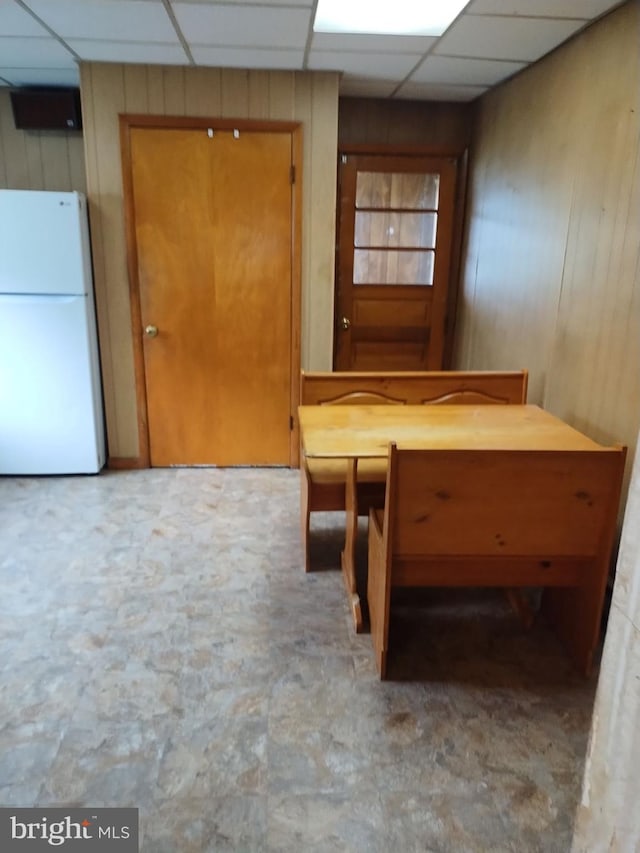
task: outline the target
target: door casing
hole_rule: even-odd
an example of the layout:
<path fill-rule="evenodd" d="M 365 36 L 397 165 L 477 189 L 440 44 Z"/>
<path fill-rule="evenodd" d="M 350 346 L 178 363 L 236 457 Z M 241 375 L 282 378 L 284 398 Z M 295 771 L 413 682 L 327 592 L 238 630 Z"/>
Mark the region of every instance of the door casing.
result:
<path fill-rule="evenodd" d="M 252 120 L 122 114 L 120 118 L 120 136 L 125 206 L 125 218 L 132 338 L 138 423 L 139 458 L 137 467 L 151 467 L 150 446 L 148 421 L 142 322 L 136 236 L 130 132 L 131 128 L 186 129 L 237 130 L 241 132 L 285 133 L 291 135 L 293 181 L 292 193 L 290 349 L 291 355 L 290 375 L 289 464 L 297 467 L 299 455 L 299 432 L 295 415 L 299 401 L 301 297 L 302 131 L 299 122 L 259 121 Z"/>
<path fill-rule="evenodd" d="M 341 252 L 351 250 L 341 246 L 343 217 L 353 217 L 353 211 L 344 209 L 340 181 L 340 164 L 343 158 L 360 159 L 373 158 L 382 161 L 387 159 L 391 163 L 394 158 L 431 159 L 443 162 L 446 169 L 454 169 L 453 209 L 448 217 L 446 241 L 446 251 L 448 266 L 448 285 L 445 299 L 443 325 L 439 333 L 443 338 L 441 346 L 442 359 L 438 369 L 450 369 L 452 365 L 459 279 L 468 163 L 468 153 L 466 148 L 442 148 L 435 146 L 373 144 L 341 144 L 338 153 L 338 180 L 337 193 L 338 205 L 336 221 L 336 260 L 334 306 L 333 363 L 334 370 L 350 368 L 340 367 L 346 356 L 342 324 L 343 308 L 346 302 L 342 291 L 344 273 Z M 430 368 L 436 369 L 433 363 Z"/>

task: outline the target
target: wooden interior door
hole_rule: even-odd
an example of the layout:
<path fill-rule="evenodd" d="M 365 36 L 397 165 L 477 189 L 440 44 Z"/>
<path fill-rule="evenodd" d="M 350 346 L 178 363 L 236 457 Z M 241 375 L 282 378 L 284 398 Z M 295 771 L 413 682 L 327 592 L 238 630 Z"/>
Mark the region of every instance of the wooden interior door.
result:
<path fill-rule="evenodd" d="M 292 400 L 291 333 L 292 287 L 292 135 L 280 132 L 152 128 L 131 128 L 130 156 L 150 454 L 151 465 L 290 465 Z"/>
<path fill-rule="evenodd" d="M 334 365 L 336 370 L 407 370 L 442 369 L 454 223 L 456 158 L 383 155 L 342 154 L 339 163 L 339 190 L 336 319 L 334 339 Z"/>

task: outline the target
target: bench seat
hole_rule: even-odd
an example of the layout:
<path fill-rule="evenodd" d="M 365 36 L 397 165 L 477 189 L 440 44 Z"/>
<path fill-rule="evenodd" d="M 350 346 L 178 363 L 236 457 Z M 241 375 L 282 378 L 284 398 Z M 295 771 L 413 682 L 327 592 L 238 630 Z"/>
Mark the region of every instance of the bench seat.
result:
<path fill-rule="evenodd" d="M 513 371 L 463 371 L 301 372 L 300 397 L 301 405 L 332 405 L 521 404 L 526 403 L 528 376 L 527 370 Z M 345 509 L 346 461 L 334 460 L 306 459 L 301 451 L 301 532 L 306 572 L 310 567 L 309 539 L 311 513 L 318 511 L 341 511 Z M 360 460 L 358 466 L 358 507 L 361 514 L 366 515 L 371 506 L 383 505 L 386 460 Z"/>

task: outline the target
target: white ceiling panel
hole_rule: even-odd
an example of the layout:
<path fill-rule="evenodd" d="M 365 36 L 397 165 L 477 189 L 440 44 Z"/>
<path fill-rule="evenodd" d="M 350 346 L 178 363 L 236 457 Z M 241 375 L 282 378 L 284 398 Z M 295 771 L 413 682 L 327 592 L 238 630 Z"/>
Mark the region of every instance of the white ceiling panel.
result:
<path fill-rule="evenodd" d="M 0 68 L 0 76 L 16 87 L 23 86 L 79 86 L 79 68 L 75 65 L 71 69 L 21 68 Z"/>
<path fill-rule="evenodd" d="M 387 98 L 392 95 L 397 85 L 394 81 L 389 81 L 370 79 L 364 79 L 349 75 L 345 75 L 342 80 L 340 86 L 340 91 L 341 95 L 356 97 L 366 97 Z"/>
<path fill-rule="evenodd" d="M 304 56 L 304 50 L 271 50 L 251 48 L 230 48 L 206 46 L 193 46 L 192 51 L 193 58 L 198 65 L 219 67 L 250 68 L 276 70 L 295 70 L 301 67 Z"/>
<path fill-rule="evenodd" d="M 298 8 L 305 8 L 309 9 L 313 6 L 314 0 L 258 0 L 257 4 L 264 6 L 276 6 Z M 169 0 L 175 8 L 184 3 L 192 5 L 211 5 L 217 2 L 223 3 L 227 5 L 246 5 L 249 0 Z"/>
<path fill-rule="evenodd" d="M 0 36 L 0 62 L 3 67 L 48 68 L 65 68 L 72 67 L 74 63 L 74 56 L 54 38 L 6 38 Z"/>
<path fill-rule="evenodd" d="M 583 26 L 583 22 L 574 20 L 487 16 L 476 16 L 466 15 L 459 19 L 440 40 L 433 52 L 444 55 L 477 58 L 501 59 L 517 61 L 535 61 L 566 39 Z"/>
<path fill-rule="evenodd" d="M 310 19 L 310 10 L 260 6 L 202 5 L 191 3 L 180 3 L 174 7 L 176 17 L 183 33 L 188 41 L 194 45 L 237 46 L 268 46 L 273 45 L 285 48 L 305 48 Z"/>
<path fill-rule="evenodd" d="M 20 6 L 8 0 L 0 0 L 0 35 L 5 36 L 45 36 L 49 35 L 45 28 L 31 15 Z"/>
<path fill-rule="evenodd" d="M 492 86 L 526 67 L 526 63 L 513 62 L 483 59 L 465 59 L 431 55 L 422 64 L 411 76 L 411 82 L 424 82 L 446 84 L 466 84 L 486 86 Z"/>
<path fill-rule="evenodd" d="M 29 6 L 47 25 L 64 38 L 78 38 L 126 41 L 173 42 L 176 38 L 176 34 L 170 19 L 161 3 L 143 0 L 64 0 L 29 0 Z"/>
<path fill-rule="evenodd" d="M 471 101 L 483 94 L 487 89 L 487 87 L 464 86 L 444 86 L 435 84 L 407 82 L 400 87 L 394 96 L 403 99 L 451 101 Z"/>
<path fill-rule="evenodd" d="M 67 43 L 75 50 L 82 60 L 89 61 L 155 64 L 186 65 L 189 61 L 180 43 L 170 44 L 125 42 L 72 39 Z"/>
<path fill-rule="evenodd" d="M 417 54 L 423 54 L 436 44 L 438 38 L 432 37 L 400 36 L 394 35 L 387 36 L 367 34 L 352 34 L 314 33 L 312 41 L 312 50 L 332 50 L 382 52 L 386 53 L 395 52 Z"/>
<path fill-rule="evenodd" d="M 68 85 L 70 75 L 77 79 L 76 60 L 125 63 L 340 72 L 340 93 L 370 97 L 446 100 L 471 100 L 537 61 L 599 16 L 621 4 L 620 0 L 472 0 L 442 37 L 358 34 L 313 33 L 313 17 L 317 0 L 0 0 L 0 65 L 8 70 L 24 69 L 19 85 Z"/>
<path fill-rule="evenodd" d="M 421 59 L 421 55 L 395 54 L 340 53 L 317 51 L 311 51 L 308 61 L 309 67 L 314 70 L 341 70 L 365 78 L 369 76 L 381 79 L 403 79 L 417 63 Z"/>
<path fill-rule="evenodd" d="M 599 16 L 610 9 L 620 4 L 621 0 L 473 0 L 466 11 L 473 14 L 496 14 L 510 16 L 527 15 L 532 16 L 558 18 L 564 17 L 588 20 Z"/>

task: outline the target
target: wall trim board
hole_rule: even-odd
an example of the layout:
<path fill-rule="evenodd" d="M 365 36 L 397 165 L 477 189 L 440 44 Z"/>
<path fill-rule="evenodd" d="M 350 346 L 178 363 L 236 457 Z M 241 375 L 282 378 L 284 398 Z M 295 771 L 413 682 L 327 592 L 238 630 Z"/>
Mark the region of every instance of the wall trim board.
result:
<path fill-rule="evenodd" d="M 108 456 L 106 467 L 111 470 L 142 470 L 148 468 L 148 465 L 142 457 L 116 457 Z"/>

